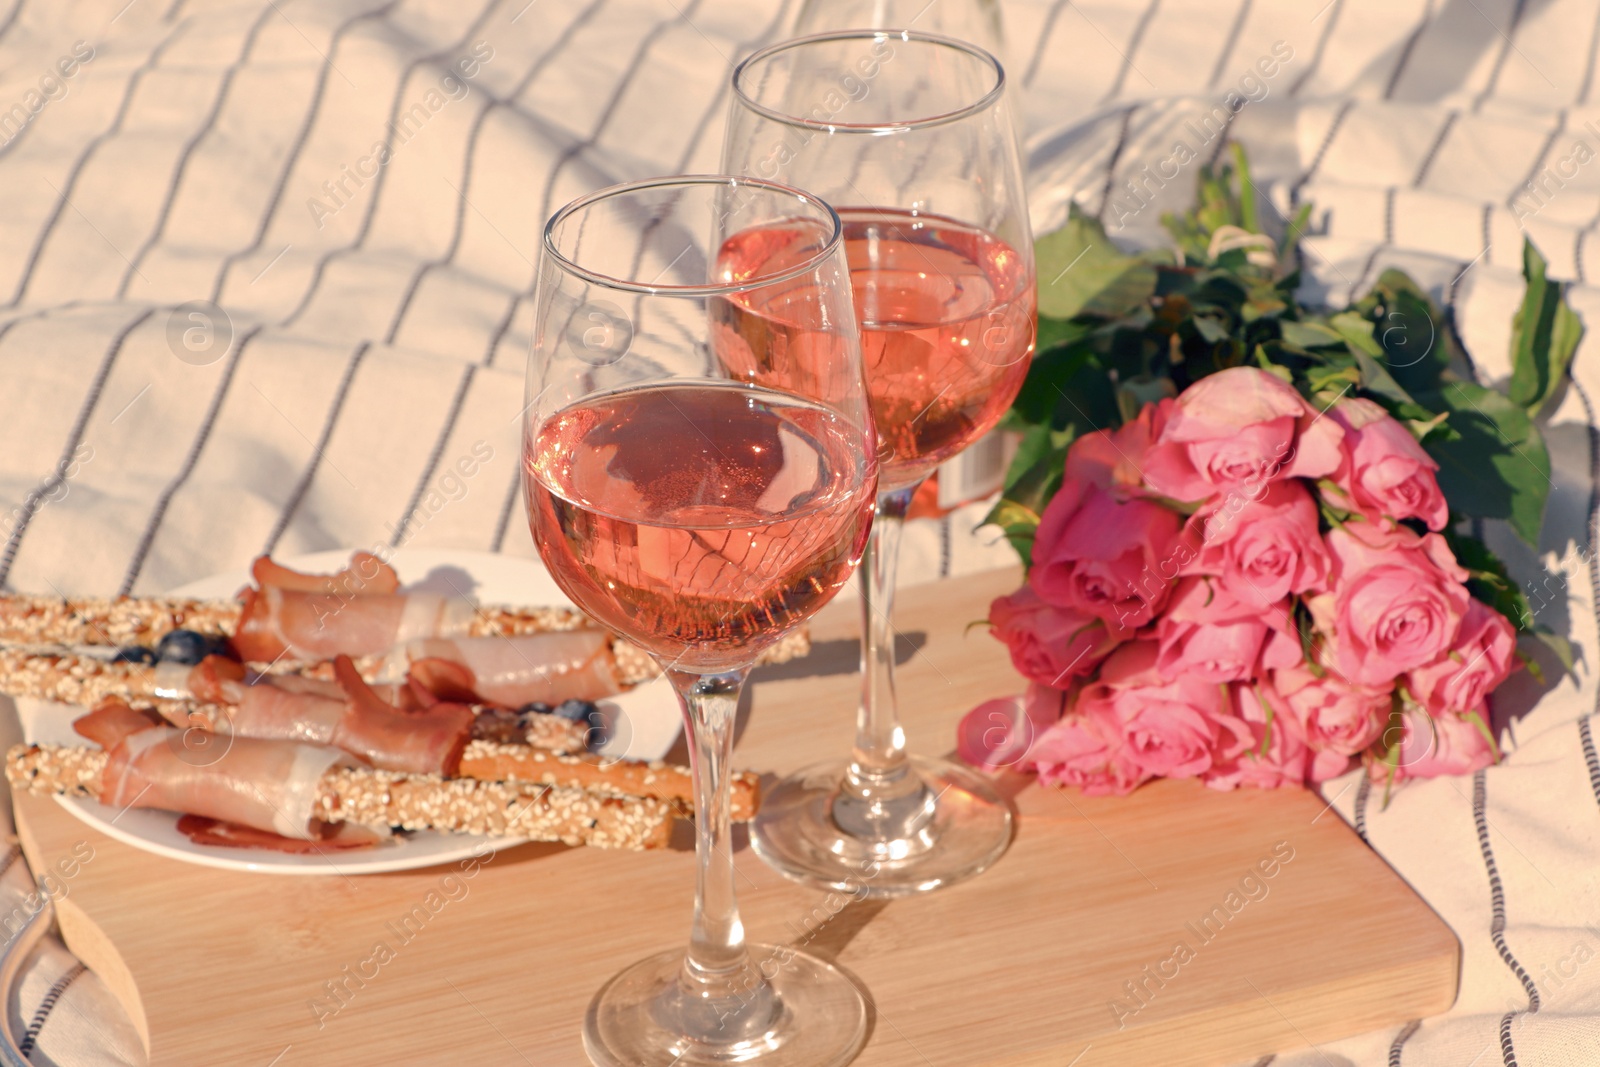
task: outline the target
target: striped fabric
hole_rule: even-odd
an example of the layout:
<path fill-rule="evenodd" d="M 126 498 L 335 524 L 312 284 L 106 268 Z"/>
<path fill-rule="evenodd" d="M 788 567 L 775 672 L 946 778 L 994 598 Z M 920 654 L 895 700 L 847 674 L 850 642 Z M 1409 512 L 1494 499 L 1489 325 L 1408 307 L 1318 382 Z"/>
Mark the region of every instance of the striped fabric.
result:
<path fill-rule="evenodd" d="M 383 543 L 532 553 L 515 488 L 517 426 L 539 224 L 555 206 L 603 184 L 662 172 L 715 170 L 731 62 L 781 32 L 793 12 L 772 0 L 115 0 L 101 5 L 0 0 L 0 505 L 0 585 L 17 591 L 152 592 L 239 564 L 254 554 Z M 1595 100 L 1599 0 L 1007 0 L 1008 62 L 1026 115 L 1035 229 L 1053 227 L 1075 200 L 1130 243 L 1160 240 L 1159 215 L 1188 201 L 1196 169 L 1234 136 L 1248 145 L 1262 190 L 1279 212 L 1317 205 L 1304 256 L 1310 295 L 1341 302 L 1391 265 L 1405 267 L 1449 306 L 1482 381 L 1504 379 L 1523 231 L 1535 238 L 1597 332 L 1600 312 L 1600 101 Z M 1511 758 L 1474 778 L 1414 784 L 1389 800 L 1351 777 L 1328 785 L 1327 798 L 1453 925 L 1464 945 L 1462 994 L 1450 1014 L 1260 1064 L 1600 1064 L 1600 879 L 1600 761 L 1595 744 L 1600 438 L 1591 401 L 1600 391 L 1591 337 L 1547 432 L 1555 470 L 1546 538 L 1536 555 L 1493 526 L 1485 532 L 1527 583 L 1543 619 L 1586 650 L 1578 674 L 1542 697 L 1520 677 L 1499 701 Z M 138 1063 L 99 983 L 55 948 L 24 984 L 21 1028 L 34 1035 L 38 1063 Z M 1006 550 L 974 529 L 981 507 L 909 532 L 906 581 L 1002 564 Z M 464 483 L 443 474 L 474 449 L 490 455 Z"/>

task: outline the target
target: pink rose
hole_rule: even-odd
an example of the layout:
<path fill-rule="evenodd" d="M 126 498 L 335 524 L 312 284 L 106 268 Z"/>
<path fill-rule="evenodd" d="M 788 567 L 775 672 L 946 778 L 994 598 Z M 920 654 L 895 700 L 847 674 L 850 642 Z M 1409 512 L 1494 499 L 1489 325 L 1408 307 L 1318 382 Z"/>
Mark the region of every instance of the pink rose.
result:
<path fill-rule="evenodd" d="M 1304 785 L 1312 757 L 1299 723 L 1279 695 L 1265 686 L 1236 685 L 1230 687 L 1229 698 L 1236 710 L 1239 721 L 1248 729 L 1249 743 L 1239 754 L 1214 766 L 1203 778 L 1208 787 L 1224 790 L 1245 786 L 1260 788 L 1278 788 Z"/>
<path fill-rule="evenodd" d="M 1381 737 L 1388 722 L 1392 703 L 1392 686 L 1357 686 L 1329 671 L 1319 678 L 1303 666 L 1274 671 L 1271 687 L 1281 698 L 1299 725 L 1313 756 L 1308 776 L 1314 782 L 1336 777 L 1350 769 L 1351 758 L 1369 747 Z"/>
<path fill-rule="evenodd" d="M 1412 434 L 1378 404 L 1362 398 L 1346 398 L 1338 401 L 1328 415 L 1344 429 L 1344 457 L 1332 479 L 1346 499 L 1342 503 L 1372 520 L 1418 518 L 1432 530 L 1442 530 L 1448 520 L 1448 506 L 1434 474 L 1438 466 Z"/>
<path fill-rule="evenodd" d="M 1182 523 L 1177 513 L 1142 498 L 1120 501 L 1101 487 L 1069 480 L 1046 507 L 1035 536 L 1030 584 L 1045 602 L 1077 613 L 1097 617 L 1113 628 L 1132 629 L 1145 624 L 1163 606 L 1179 565 L 1172 552 Z"/>
<path fill-rule="evenodd" d="M 1407 528 L 1356 521 L 1330 532 L 1327 539 L 1333 562 L 1331 605 L 1322 597 L 1312 598 L 1312 612 L 1332 626 L 1333 665 L 1344 677 L 1357 684 L 1383 686 L 1405 672 L 1438 659 L 1454 646 L 1471 599 L 1463 583 L 1467 576 L 1439 534 L 1419 536 Z"/>
<path fill-rule="evenodd" d="M 1291 477 L 1318 478 L 1339 468 L 1341 428 L 1334 422 L 1322 418 L 1290 385 L 1274 375 L 1254 367 L 1235 367 L 1204 377 L 1180 394 L 1158 439 L 1144 457 L 1145 483 L 1158 493 L 1182 501 L 1206 500 L 1218 493 L 1242 492 L 1254 498 L 1263 484 Z"/>
<path fill-rule="evenodd" d="M 1210 578 L 1192 577 L 1181 580 L 1155 628 L 1159 643 L 1158 668 L 1166 679 L 1187 676 L 1206 682 L 1248 681 L 1264 669 L 1292 666 L 1301 662 L 1302 653 L 1286 600 L 1263 609 L 1240 604 Z"/>
<path fill-rule="evenodd" d="M 1498 753 L 1482 729 L 1467 717 L 1451 713 L 1436 717 L 1429 716 L 1421 709 L 1412 705 L 1402 717 L 1403 731 L 1400 750 L 1394 772 L 1397 780 L 1417 779 L 1470 773 L 1497 762 Z M 1381 780 L 1389 771 L 1389 764 L 1375 761 L 1368 772 Z M 1487 710 L 1481 706 L 1473 710 L 1482 722 L 1487 723 Z"/>
<path fill-rule="evenodd" d="M 1027 755 L 1037 739 L 1060 719 L 1064 697 L 1060 690 L 1036 684 L 1029 686 L 1026 695 L 987 701 L 970 710 L 958 725 L 957 755 L 964 762 L 989 772 L 1018 764 Z"/>
<path fill-rule="evenodd" d="M 1172 398 L 1144 405 L 1135 419 L 1114 430 L 1101 430 L 1078 437 L 1069 448 L 1065 464 L 1065 479 L 1090 483 L 1105 489 L 1121 490 L 1120 496 L 1143 485 L 1143 467 L 1146 454 L 1165 426 L 1175 403 Z"/>
<path fill-rule="evenodd" d="M 1073 739 L 1080 761 L 1085 755 L 1081 748 L 1091 736 L 1106 741 L 1102 772 L 1110 791 L 1125 792 L 1154 777 L 1191 777 L 1204 773 L 1220 760 L 1231 760 L 1249 743 L 1248 728 L 1230 711 L 1227 687 L 1188 676 L 1163 682 L 1156 666 L 1157 650 L 1154 642 L 1140 640 L 1122 646 L 1103 664 L 1099 679 L 1083 688 L 1075 703 L 1076 717 L 1084 719 L 1080 736 Z M 1037 746 L 1029 757 L 1042 764 L 1050 748 Z"/>
<path fill-rule="evenodd" d="M 1106 733 L 1101 722 L 1075 712 L 1069 712 L 1038 736 L 1023 762 L 1023 767 L 1034 769 L 1041 784 L 1078 787 L 1087 796 L 1125 795 L 1142 783 L 1127 763 L 1117 758 L 1122 739 Z"/>
<path fill-rule="evenodd" d="M 1517 667 L 1515 630 L 1506 618 L 1474 598 L 1465 613 L 1454 647 L 1432 663 L 1413 669 L 1407 677 L 1406 685 L 1412 696 L 1434 716 L 1478 707 L 1498 685 Z"/>
<path fill-rule="evenodd" d="M 1069 678 L 1091 674 L 1106 655 L 1127 635 L 1126 631 L 1114 630 L 1098 617 L 1056 607 L 1043 601 L 1031 586 L 1025 585 L 1013 594 L 996 599 L 991 605 L 989 619 L 992 633 L 1007 645 L 1016 670 L 1031 681 L 1063 688 Z"/>
<path fill-rule="evenodd" d="M 1228 592 L 1240 602 L 1262 607 L 1280 602 L 1288 595 L 1326 589 L 1330 561 L 1319 529 L 1317 504 L 1300 481 L 1281 481 L 1268 484 L 1254 500 L 1237 493 L 1219 500 L 1217 506 L 1194 515 L 1185 533 L 1199 544 L 1198 552 L 1183 573 L 1219 574 Z"/>

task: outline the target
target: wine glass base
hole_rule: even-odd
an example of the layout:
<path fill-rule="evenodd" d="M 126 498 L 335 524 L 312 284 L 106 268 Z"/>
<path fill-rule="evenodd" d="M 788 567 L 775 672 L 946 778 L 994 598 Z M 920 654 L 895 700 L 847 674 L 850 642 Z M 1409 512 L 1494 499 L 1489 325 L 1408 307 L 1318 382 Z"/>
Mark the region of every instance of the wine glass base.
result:
<path fill-rule="evenodd" d="M 751 1063 L 759 1067 L 844 1067 L 860 1052 L 867 1034 L 867 1007 L 861 992 L 842 972 L 820 959 L 785 946 L 749 944 L 750 959 L 768 975 L 772 1013 L 765 1025 L 743 1026 L 736 1036 L 732 1024 L 721 1031 L 711 1024 L 709 1037 L 688 1036 L 672 1019 L 683 1003 L 676 995 L 684 957 L 681 949 L 652 955 L 618 973 L 596 994 L 587 1011 L 583 1032 L 584 1048 L 595 1067 L 707 1067 Z M 717 1040 L 726 1031 L 731 1040 Z"/>
<path fill-rule="evenodd" d="M 985 776 L 958 763 L 912 755 L 910 765 L 937 799 L 933 819 L 912 839 L 885 841 L 854 836 L 841 830 L 829 813 L 847 768 L 844 761 L 815 765 L 786 778 L 764 796 L 751 833 L 752 848 L 770 865 L 789 878 L 803 883 L 878 898 L 891 898 L 935 890 L 969 878 L 990 867 L 1004 852 L 1012 839 L 1012 809 Z"/>

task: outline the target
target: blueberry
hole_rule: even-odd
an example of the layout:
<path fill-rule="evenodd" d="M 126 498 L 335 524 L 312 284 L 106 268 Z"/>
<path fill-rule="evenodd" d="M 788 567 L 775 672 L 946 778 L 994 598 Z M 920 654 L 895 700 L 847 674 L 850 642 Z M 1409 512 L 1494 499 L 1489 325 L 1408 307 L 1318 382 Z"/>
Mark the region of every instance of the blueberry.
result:
<path fill-rule="evenodd" d="M 208 655 L 227 653 L 227 641 L 225 637 L 201 634 L 191 630 L 177 629 L 164 636 L 157 647 L 155 654 L 160 661 L 189 665 L 197 664 Z"/>
<path fill-rule="evenodd" d="M 138 646 L 128 646 L 119 649 L 112 658 L 112 662 L 121 663 L 134 663 L 148 665 L 154 665 L 158 660 L 157 654 L 148 647 Z"/>
<path fill-rule="evenodd" d="M 599 723 L 599 709 L 593 702 L 574 698 L 562 701 L 552 709 L 554 714 L 573 721 Z"/>
<path fill-rule="evenodd" d="M 535 701 L 522 705 L 518 710 L 519 713 L 524 715 L 529 714 L 550 714 L 553 708 L 547 703 L 540 701 Z"/>

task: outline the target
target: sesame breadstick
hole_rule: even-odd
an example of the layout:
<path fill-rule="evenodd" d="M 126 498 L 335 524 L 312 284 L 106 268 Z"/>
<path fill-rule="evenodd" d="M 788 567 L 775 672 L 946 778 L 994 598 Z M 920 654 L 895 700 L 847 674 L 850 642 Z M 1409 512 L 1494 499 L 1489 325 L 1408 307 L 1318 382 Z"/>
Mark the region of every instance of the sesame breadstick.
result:
<path fill-rule="evenodd" d="M 613 636 L 611 640 L 611 649 L 616 668 L 616 676 L 626 690 L 655 679 L 662 671 L 648 652 L 629 642 Z M 803 626 L 789 633 L 757 656 L 756 665 L 776 665 L 808 656 L 811 647 L 809 631 Z M 273 670 L 291 671 L 311 677 L 331 679 L 333 675 L 330 660 L 312 663 L 284 660 L 274 665 Z M 370 677 L 381 670 L 387 659 L 384 655 L 353 657 L 353 662 L 364 677 Z M 250 664 L 259 669 L 268 665 Z"/>
<path fill-rule="evenodd" d="M 550 730 L 566 726 L 564 740 L 544 744 L 504 742 L 478 738 L 468 742 L 456 771 L 456 777 L 484 781 L 515 781 L 581 789 L 598 795 L 649 797 L 672 802 L 683 814 L 692 814 L 695 804 L 690 768 L 661 762 L 619 759 L 587 754 L 584 743 L 585 725 L 550 714 L 525 717 L 541 724 L 551 719 Z M 186 701 L 171 701 L 157 711 L 174 726 L 226 732 L 230 706 Z M 759 805 L 760 778 L 752 772 L 732 772 L 730 817 L 734 822 L 752 820 Z"/>
<path fill-rule="evenodd" d="M 63 598 L 54 596 L 0 595 L 0 643 L 30 645 L 154 646 L 176 628 L 207 634 L 233 634 L 238 626 L 241 605 L 235 600 L 170 597 Z M 505 636 L 577 629 L 596 625 L 590 618 L 574 608 L 487 606 L 474 610 L 465 636 Z M 632 685 L 656 676 L 657 668 L 647 653 L 621 641 L 613 641 L 624 684 Z M 805 655 L 810 646 L 804 631 L 796 631 L 768 650 L 757 662 L 780 663 Z"/>
<path fill-rule="evenodd" d="M 14 595 L 0 597 L 0 642 L 25 644 L 142 645 L 152 646 L 168 633 L 179 628 L 205 633 L 231 633 L 238 623 L 240 606 L 236 601 L 187 598 L 80 597 L 66 598 L 52 596 Z"/>
<path fill-rule="evenodd" d="M 136 645 L 152 647 L 174 629 L 187 629 L 206 634 L 232 634 L 238 626 L 242 606 L 237 600 L 172 597 L 68 597 L 29 595 L 0 596 L 0 642 L 29 644 Z M 594 625 L 584 614 L 572 608 L 487 606 L 474 611 L 466 636 L 497 636 L 574 629 Z"/>
<path fill-rule="evenodd" d="M 91 707 L 106 695 L 119 695 L 160 708 L 156 667 L 134 662 L 116 662 L 96 656 L 83 655 L 57 646 L 0 646 L 0 693 Z M 657 664 L 641 649 L 617 640 L 613 645 L 620 681 L 632 688 L 659 675 Z M 802 629 L 791 633 L 767 651 L 757 662 L 770 665 L 802 657 L 810 651 L 809 633 Z M 331 664 L 277 666 L 274 671 L 332 679 Z M 384 662 L 381 657 L 365 657 L 354 662 L 365 678 L 372 681 Z"/>
<path fill-rule="evenodd" d="M 692 812 L 695 804 L 690 768 L 654 761 L 615 760 L 597 756 L 553 753 L 523 745 L 474 740 L 466 746 L 457 772 L 459 777 L 491 781 L 511 780 L 580 789 L 599 794 L 651 797 L 673 802 L 686 812 Z M 760 777 L 750 772 L 731 772 L 731 819 L 736 822 L 752 820 L 759 804 Z"/>
<path fill-rule="evenodd" d="M 586 754 L 589 724 L 553 714 L 519 715 L 513 740 L 498 732 L 499 741 L 480 734 L 467 745 L 457 775 L 486 781 L 515 780 L 584 789 L 601 794 L 652 797 L 672 801 L 687 813 L 695 806 L 689 769 L 656 761 L 618 760 Z M 225 731 L 232 714 L 231 706 L 157 694 L 156 669 L 142 664 L 108 661 L 65 653 L 30 652 L 0 647 L 0 693 L 92 708 L 106 697 L 120 697 L 135 707 L 149 707 L 177 727 Z M 743 771 L 733 775 L 732 820 L 741 822 L 753 818 L 759 799 L 759 778 Z"/>
<path fill-rule="evenodd" d="M 156 668 L 140 663 L 112 661 L 53 648 L 0 647 L 0 692 L 13 697 L 27 697 L 91 708 L 108 696 L 121 696 L 163 711 L 164 698 L 157 698 Z"/>
<path fill-rule="evenodd" d="M 111 661 L 67 652 L 0 647 L 0 693 L 91 708 L 108 696 L 122 697 L 135 707 L 150 707 L 171 723 L 183 727 L 202 725 L 208 728 L 230 716 L 226 706 L 204 704 L 190 699 L 160 695 L 156 668 L 143 664 Z M 520 717 L 522 743 L 535 748 L 565 752 L 584 752 L 590 725 L 552 714 L 531 714 Z"/>
<path fill-rule="evenodd" d="M 152 644 L 160 638 L 149 639 L 129 632 L 130 618 L 120 618 L 118 632 L 129 635 L 126 640 L 97 640 L 95 636 L 112 632 L 103 625 L 106 615 L 84 627 L 75 624 L 39 627 L 37 633 L 24 633 L 30 628 L 18 626 L 19 617 L 28 620 L 52 618 L 45 614 L 18 616 L 15 612 L 17 600 L 43 600 L 43 598 L 0 597 L 0 643 L 17 647 L 0 647 L 0 691 L 11 692 L 5 688 L 12 673 L 29 669 L 22 658 L 45 653 L 50 647 L 67 645 L 98 646 Z M 529 629 L 504 631 L 509 634 L 578 628 L 587 619 L 565 608 L 498 609 L 493 613 L 502 621 L 513 618 L 529 624 Z M 657 664 L 643 649 L 613 637 L 611 644 L 619 681 L 627 689 L 651 680 L 660 673 Z M 782 663 L 805 656 L 810 650 L 809 634 L 802 628 L 789 634 L 767 650 L 756 661 L 762 664 Z M 272 665 L 274 670 L 292 671 L 318 677 L 331 677 L 331 668 L 324 663 L 311 664 L 286 660 Z M 88 657 L 78 657 L 88 662 L 74 669 L 89 687 L 96 684 L 96 677 L 107 673 L 91 664 L 105 662 Z M 110 664 L 127 670 L 122 672 L 133 685 L 141 670 L 149 674 L 146 690 L 153 690 L 153 668 L 137 663 Z M 381 668 L 386 656 L 369 656 L 356 659 L 357 667 L 368 679 Z M 218 602 L 166 600 L 163 618 L 183 618 L 180 605 L 222 604 Z M 95 699 L 53 698 L 65 702 L 91 705 Z M 55 606 L 86 601 L 68 602 L 57 599 L 46 602 Z M 49 665 L 37 665 L 33 669 L 50 671 Z M 495 636 L 474 631 L 473 636 Z M 228 632 L 214 628 L 204 632 Z M 98 601 L 102 604 L 122 602 Z"/>
<path fill-rule="evenodd" d="M 428 829 L 499 836 L 514 836 L 607 848 L 648 849 L 666 846 L 675 812 L 670 802 L 647 798 L 598 796 L 578 790 L 524 783 L 447 779 L 426 775 L 409 775 L 361 768 L 335 767 L 321 779 L 315 817 L 328 822 L 348 821 L 377 828 Z M 98 798 L 107 755 L 102 749 L 54 745 L 16 745 L 6 755 L 6 776 L 14 788 L 39 795 L 63 794 Z"/>

